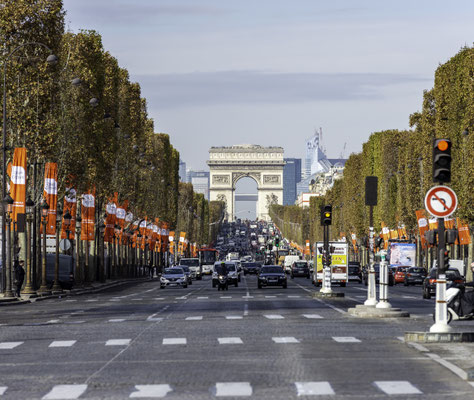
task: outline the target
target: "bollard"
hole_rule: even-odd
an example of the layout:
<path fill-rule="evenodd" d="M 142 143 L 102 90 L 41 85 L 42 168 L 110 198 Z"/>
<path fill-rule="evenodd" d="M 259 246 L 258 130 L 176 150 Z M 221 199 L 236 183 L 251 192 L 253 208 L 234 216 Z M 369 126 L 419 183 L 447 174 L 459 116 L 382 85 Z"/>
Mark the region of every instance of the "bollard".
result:
<path fill-rule="evenodd" d="M 380 270 L 379 285 L 379 301 L 375 308 L 387 309 L 391 308 L 391 304 L 388 301 L 388 264 L 386 260 L 386 256 L 387 252 L 385 250 L 380 252 L 381 254 Z"/>
<path fill-rule="evenodd" d="M 330 294 L 333 292 L 331 286 L 331 267 L 327 265 L 324 265 L 323 270 L 323 274 L 322 287 L 319 293 Z"/>
<path fill-rule="evenodd" d="M 430 328 L 430 333 L 446 333 L 451 332 L 452 328 L 448 324 L 448 315 L 446 297 L 446 275 L 439 273 L 436 283 L 436 295 L 435 318 L 435 322 Z"/>

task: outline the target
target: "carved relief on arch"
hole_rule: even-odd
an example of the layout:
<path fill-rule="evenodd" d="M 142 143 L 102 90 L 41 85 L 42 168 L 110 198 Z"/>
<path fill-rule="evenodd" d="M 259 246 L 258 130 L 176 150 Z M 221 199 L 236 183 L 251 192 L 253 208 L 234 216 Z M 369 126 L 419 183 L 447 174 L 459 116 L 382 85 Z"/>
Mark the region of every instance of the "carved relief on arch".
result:
<path fill-rule="evenodd" d="M 258 188 L 261 184 L 261 173 L 259 172 L 234 172 L 232 175 L 232 185 L 235 189 L 236 182 L 243 177 L 248 177 L 253 178 L 257 183 Z"/>

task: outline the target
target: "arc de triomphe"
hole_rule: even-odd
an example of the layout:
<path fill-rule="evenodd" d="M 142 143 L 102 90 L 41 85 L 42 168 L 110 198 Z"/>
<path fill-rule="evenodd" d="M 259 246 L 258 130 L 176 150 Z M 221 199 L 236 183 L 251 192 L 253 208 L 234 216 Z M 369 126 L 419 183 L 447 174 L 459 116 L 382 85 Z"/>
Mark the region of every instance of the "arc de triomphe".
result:
<path fill-rule="evenodd" d="M 245 144 L 228 147 L 212 147 L 209 151 L 210 155 L 207 163 L 210 169 L 210 200 L 225 200 L 229 221 L 233 221 L 235 217 L 235 189 L 237 181 L 244 177 L 250 177 L 256 181 L 258 190 L 257 199 L 257 219 L 269 220 L 268 208 L 271 203 L 283 204 L 283 168 L 285 164 L 283 157 L 284 149 L 280 147 L 264 147 L 257 145 L 249 145 Z"/>

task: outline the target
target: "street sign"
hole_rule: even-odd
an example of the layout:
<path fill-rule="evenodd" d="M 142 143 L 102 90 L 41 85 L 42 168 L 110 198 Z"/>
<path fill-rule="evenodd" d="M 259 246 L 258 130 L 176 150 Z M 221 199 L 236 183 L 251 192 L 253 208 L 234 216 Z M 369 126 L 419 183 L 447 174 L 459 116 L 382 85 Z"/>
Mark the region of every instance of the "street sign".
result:
<path fill-rule="evenodd" d="M 444 186 L 436 186 L 429 189 L 425 197 L 425 207 L 428 212 L 432 215 L 439 218 L 444 218 L 449 216 L 454 213 L 457 207 L 457 197 L 454 191 L 450 187 Z"/>
<path fill-rule="evenodd" d="M 62 239 L 59 244 L 60 250 L 65 251 L 69 250 L 71 248 L 71 244 L 69 240 L 67 239 Z"/>

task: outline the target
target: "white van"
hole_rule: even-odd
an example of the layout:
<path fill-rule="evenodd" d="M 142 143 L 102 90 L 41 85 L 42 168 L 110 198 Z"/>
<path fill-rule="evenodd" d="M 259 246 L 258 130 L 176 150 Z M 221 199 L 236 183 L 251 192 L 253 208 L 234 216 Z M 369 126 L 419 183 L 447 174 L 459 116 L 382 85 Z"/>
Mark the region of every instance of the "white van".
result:
<path fill-rule="evenodd" d="M 291 271 L 291 267 L 293 263 L 300 260 L 300 257 L 296 255 L 288 255 L 284 257 L 283 267 L 285 271 L 285 272 L 289 274 Z"/>

